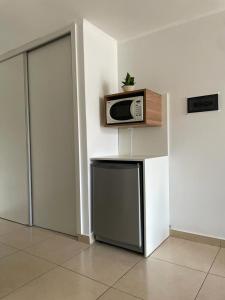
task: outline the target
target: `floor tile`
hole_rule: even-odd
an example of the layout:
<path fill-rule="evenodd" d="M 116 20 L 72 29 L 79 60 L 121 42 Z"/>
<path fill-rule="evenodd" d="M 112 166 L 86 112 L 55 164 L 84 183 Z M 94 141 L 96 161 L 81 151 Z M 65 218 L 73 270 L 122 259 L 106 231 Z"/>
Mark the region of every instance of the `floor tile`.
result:
<path fill-rule="evenodd" d="M 225 240 L 223 239 L 219 242 L 221 242 L 221 245 L 219 245 L 223 248 L 225 248 Z"/>
<path fill-rule="evenodd" d="M 214 275 L 208 275 L 207 278 L 202 287 L 197 298 L 197 300 L 224 300 L 225 298 L 225 278 L 216 276 Z"/>
<path fill-rule="evenodd" d="M 47 273 L 14 292 L 3 300 L 66 300 L 94 300 L 98 298 L 108 287 L 89 279 L 74 273 L 68 270 L 63 269 L 59 267 Z"/>
<path fill-rule="evenodd" d="M 153 253 L 152 257 L 168 261 L 174 263 L 192 268 L 201 271 L 208 272 L 217 253 L 220 247 L 215 246 L 198 243 L 190 241 L 184 239 L 174 238 L 169 238 Z"/>
<path fill-rule="evenodd" d="M 24 249 L 52 237 L 55 234 L 48 231 L 44 231 L 44 230 L 32 227 L 25 227 L 20 229 L 19 229 L 9 233 L 8 234 L 0 235 L 0 242 L 1 242 L 19 249 Z"/>
<path fill-rule="evenodd" d="M 151 300 L 193 300 L 195 297 L 206 275 L 205 273 L 176 265 L 155 259 L 150 258 L 144 260 L 139 263 L 121 279 L 114 286 L 120 290 L 121 290 L 138 297 Z"/>
<path fill-rule="evenodd" d="M 0 218 L 0 235 L 6 234 L 14 231 L 19 229 L 26 228 L 26 226 L 6 220 Z"/>
<path fill-rule="evenodd" d="M 18 250 L 9 246 L 5 245 L 1 243 L 0 244 L 0 258 L 4 257 L 5 256 L 9 255 L 18 251 Z"/>
<path fill-rule="evenodd" d="M 26 249 L 25 251 L 32 254 L 46 259 L 57 264 L 61 264 L 68 260 L 85 249 L 89 247 L 89 245 L 76 241 L 76 240 L 69 237 L 56 236 L 36 245 Z"/>
<path fill-rule="evenodd" d="M 225 249 L 223 248 L 221 248 L 219 253 L 210 271 L 210 273 L 218 275 L 223 276 L 225 277 Z"/>
<path fill-rule="evenodd" d="M 0 297 L 6 295 L 29 281 L 55 267 L 55 265 L 49 263 L 41 259 L 32 256 L 22 252 L 18 252 L 11 255 L 0 259 Z"/>
<path fill-rule="evenodd" d="M 110 246 L 96 243 L 89 248 L 65 263 L 64 266 L 74 271 L 87 276 L 94 279 L 109 285 L 111 285 L 117 280 L 134 265 L 143 258 L 141 256 L 130 252 L 125 250 Z"/>
<path fill-rule="evenodd" d="M 137 300 L 142 298 L 138 298 L 134 296 L 132 296 L 120 291 L 113 288 L 111 288 L 111 289 L 107 291 L 104 295 L 99 298 L 99 300 Z"/>

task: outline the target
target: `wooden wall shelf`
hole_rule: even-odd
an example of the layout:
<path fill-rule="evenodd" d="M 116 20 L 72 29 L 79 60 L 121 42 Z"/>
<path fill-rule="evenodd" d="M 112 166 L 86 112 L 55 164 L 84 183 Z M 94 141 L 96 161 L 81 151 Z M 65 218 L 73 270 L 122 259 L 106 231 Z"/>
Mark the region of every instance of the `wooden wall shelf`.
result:
<path fill-rule="evenodd" d="M 162 96 L 159 94 L 151 90 L 145 89 L 140 89 L 135 91 L 119 93 L 115 94 L 107 95 L 104 98 L 104 103 L 105 107 L 104 112 L 104 126 L 107 127 L 122 127 L 126 128 L 135 127 L 154 127 L 161 126 L 162 124 Z M 136 96 L 143 96 L 144 108 L 143 106 L 144 114 L 144 121 L 133 122 L 125 123 L 107 124 L 106 115 L 106 107 L 107 101 L 121 99 L 125 99 L 130 97 L 134 97 Z"/>

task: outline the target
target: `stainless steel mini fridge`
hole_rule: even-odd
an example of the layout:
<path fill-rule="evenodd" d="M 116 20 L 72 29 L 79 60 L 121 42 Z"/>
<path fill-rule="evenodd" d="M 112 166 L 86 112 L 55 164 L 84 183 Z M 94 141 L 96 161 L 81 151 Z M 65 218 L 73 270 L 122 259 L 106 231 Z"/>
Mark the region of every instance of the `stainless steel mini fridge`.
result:
<path fill-rule="evenodd" d="M 92 172 L 92 224 L 93 230 L 96 240 L 101 241 L 139 252 L 143 254 L 143 197 L 142 189 L 143 185 L 142 180 L 142 162 L 94 161 L 91 166 Z"/>

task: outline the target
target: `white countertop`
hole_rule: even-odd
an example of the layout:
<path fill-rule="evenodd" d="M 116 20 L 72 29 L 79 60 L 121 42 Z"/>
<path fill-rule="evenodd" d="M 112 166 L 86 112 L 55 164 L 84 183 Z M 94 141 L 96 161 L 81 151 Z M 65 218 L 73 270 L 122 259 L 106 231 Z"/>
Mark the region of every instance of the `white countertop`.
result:
<path fill-rule="evenodd" d="M 91 158 L 92 161 L 97 160 L 106 160 L 127 161 L 144 161 L 144 160 L 158 157 L 167 156 L 167 155 L 158 156 L 156 155 L 141 156 L 135 155 L 116 155 L 114 156 L 109 156 L 97 157 Z"/>

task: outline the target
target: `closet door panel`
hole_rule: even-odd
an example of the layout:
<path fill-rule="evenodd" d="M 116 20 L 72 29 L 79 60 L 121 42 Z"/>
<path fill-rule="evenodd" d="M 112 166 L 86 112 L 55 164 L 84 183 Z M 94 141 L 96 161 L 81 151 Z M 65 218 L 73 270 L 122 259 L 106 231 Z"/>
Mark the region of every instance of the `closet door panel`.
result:
<path fill-rule="evenodd" d="M 22 54 L 0 63 L 0 217 L 8 219 L 25 224 L 29 224 L 28 211 L 28 161 L 26 135 L 26 112 L 25 105 L 26 101 L 25 80 L 25 55 Z"/>
<path fill-rule="evenodd" d="M 31 135 L 32 194 L 33 204 L 33 216 L 34 224 L 38 226 L 73 235 L 76 235 L 75 192 L 75 164 L 74 129 L 73 101 L 72 88 L 72 73 L 71 56 L 70 35 L 62 38 L 34 50 L 28 53 L 29 92 Z"/>

